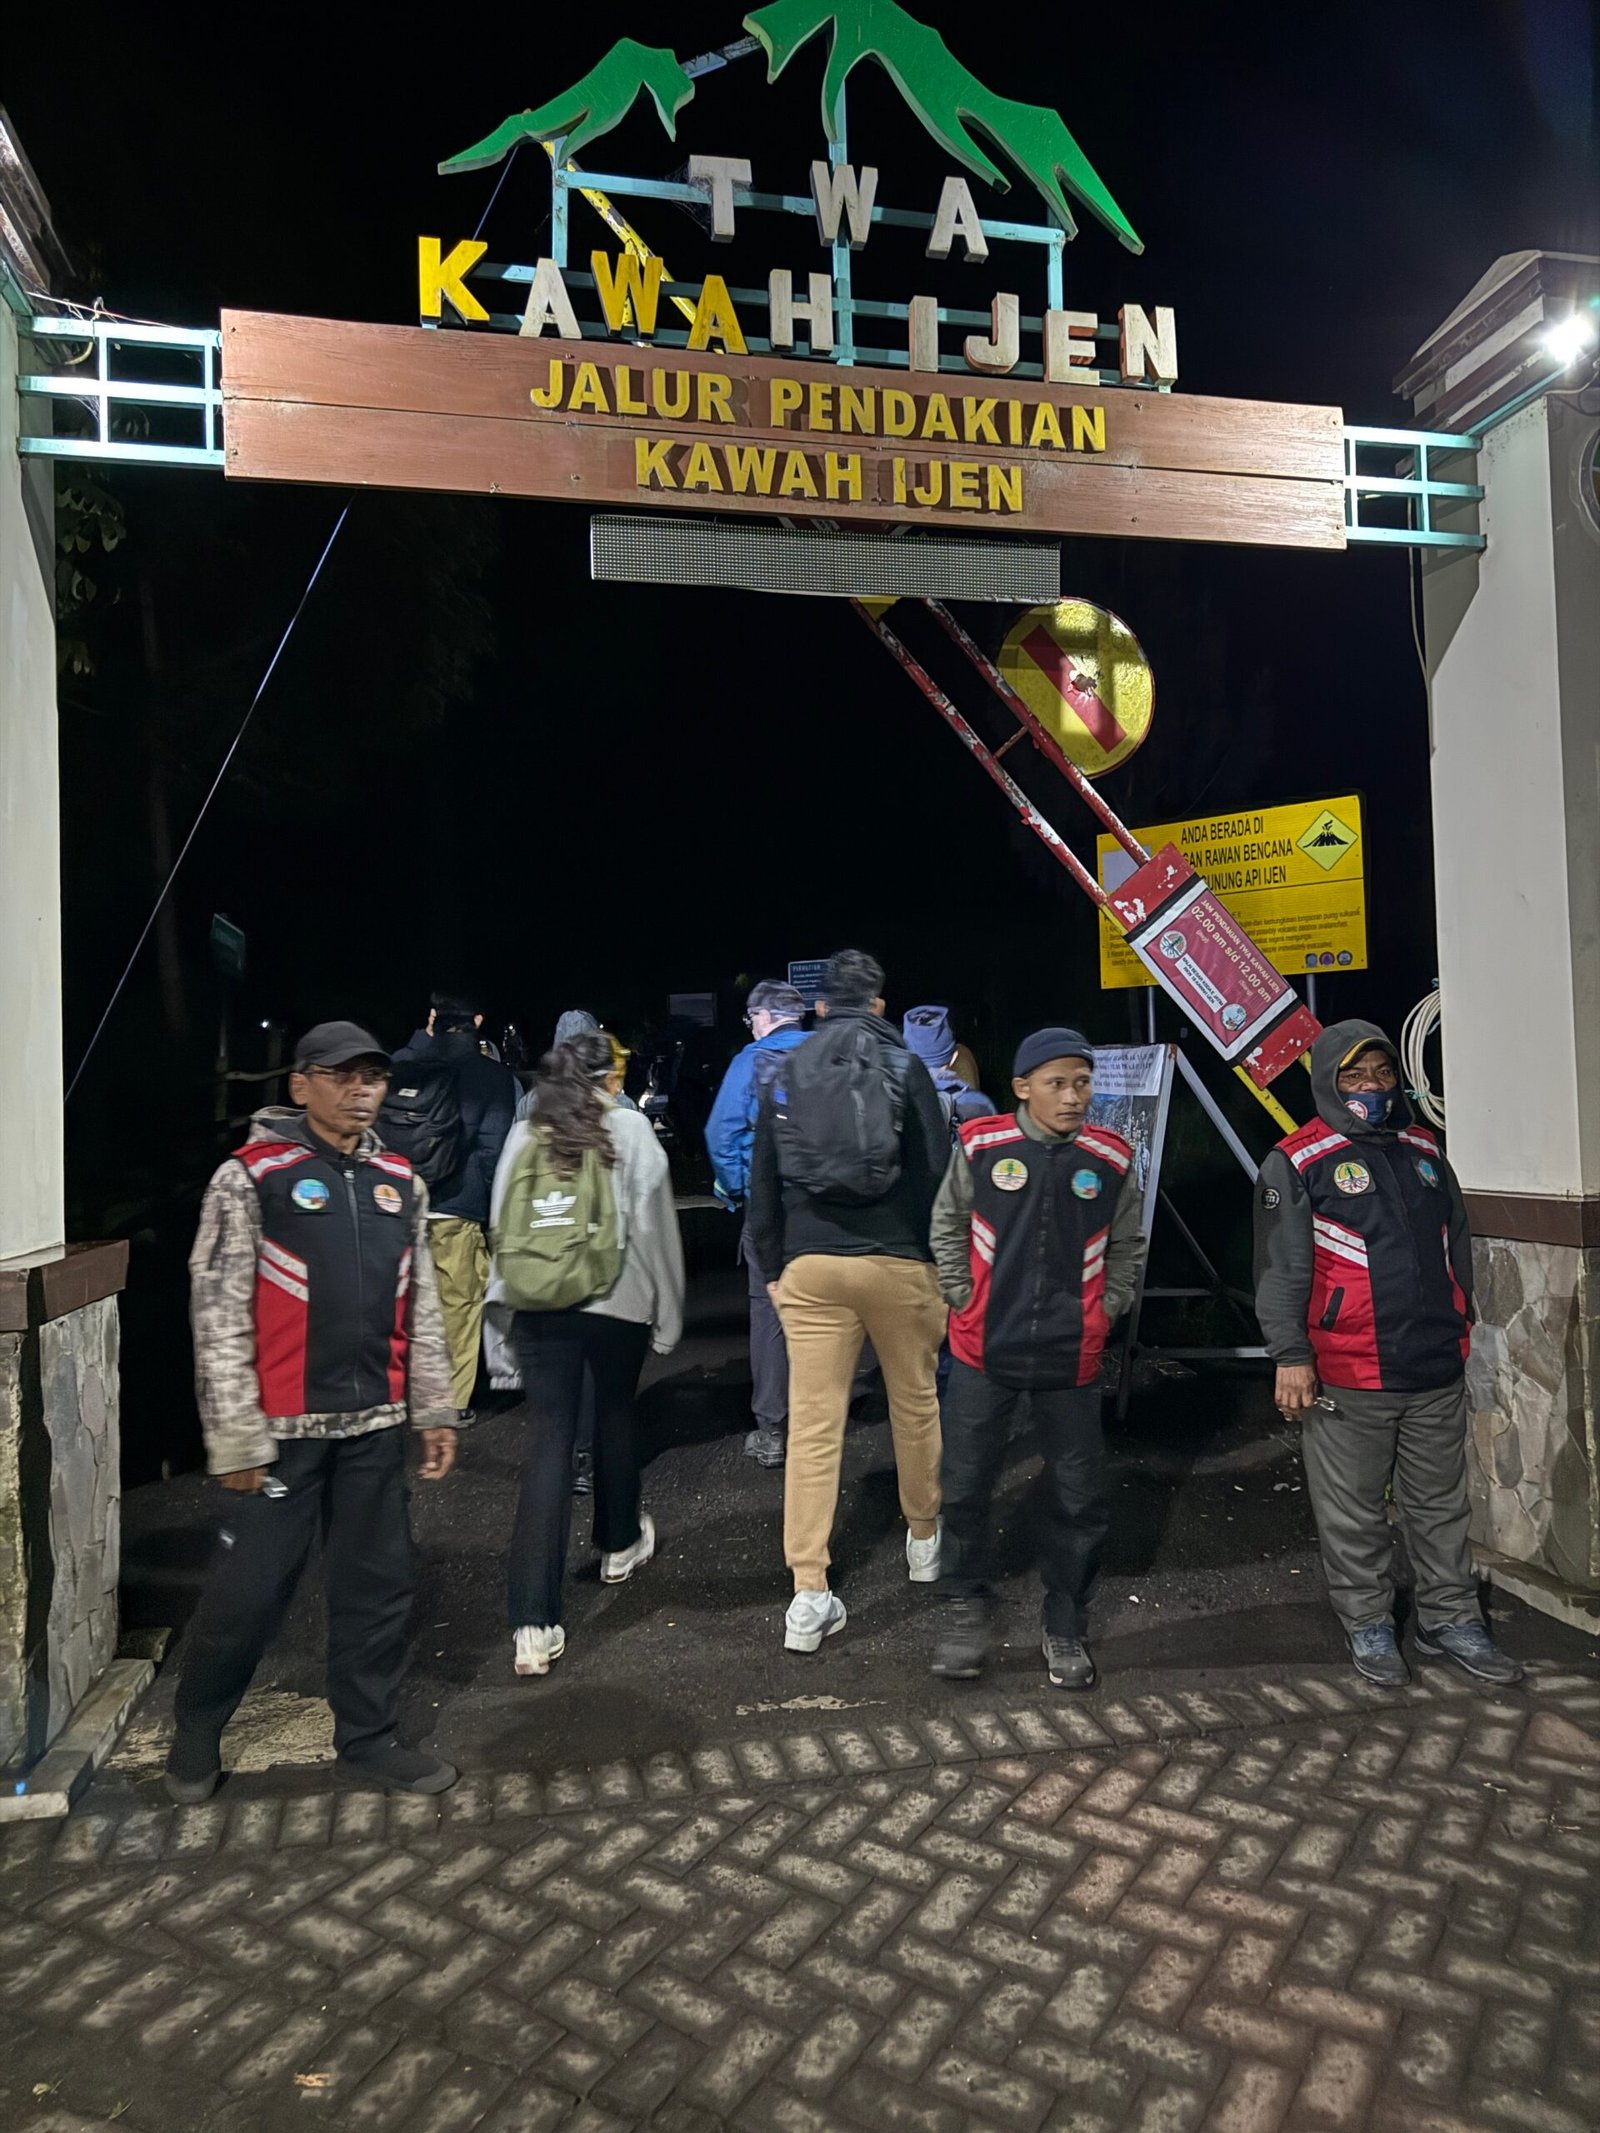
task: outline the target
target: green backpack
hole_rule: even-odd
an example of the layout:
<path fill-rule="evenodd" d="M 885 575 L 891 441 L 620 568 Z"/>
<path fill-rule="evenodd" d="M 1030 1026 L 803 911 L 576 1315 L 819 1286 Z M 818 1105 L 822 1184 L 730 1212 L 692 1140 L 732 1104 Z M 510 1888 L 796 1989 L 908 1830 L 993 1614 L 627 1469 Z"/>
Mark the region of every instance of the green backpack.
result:
<path fill-rule="evenodd" d="M 623 1262 L 611 1170 L 593 1149 L 585 1151 L 577 1175 L 563 1177 L 552 1162 L 548 1134 L 534 1127 L 510 1174 L 491 1244 L 508 1305 L 523 1311 L 552 1311 L 574 1308 L 608 1294 L 618 1280 Z"/>

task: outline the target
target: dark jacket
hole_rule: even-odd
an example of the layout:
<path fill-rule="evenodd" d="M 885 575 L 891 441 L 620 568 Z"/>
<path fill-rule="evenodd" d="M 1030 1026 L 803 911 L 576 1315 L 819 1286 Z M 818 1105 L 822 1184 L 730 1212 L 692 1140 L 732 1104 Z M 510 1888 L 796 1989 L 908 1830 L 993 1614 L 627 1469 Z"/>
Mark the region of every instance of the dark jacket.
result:
<path fill-rule="evenodd" d="M 1340 1064 L 1358 1044 L 1378 1044 L 1395 1059 L 1394 1047 L 1375 1025 L 1351 1020 L 1328 1027 L 1311 1047 L 1311 1078 L 1318 1117 L 1281 1141 L 1261 1165 L 1255 1196 L 1256 1309 L 1270 1357 L 1282 1365 L 1313 1363 L 1322 1382 L 1332 1387 L 1407 1392 L 1437 1390 L 1454 1382 L 1464 1369 L 1472 1321 L 1471 1237 L 1459 1184 L 1433 1133 L 1416 1122 L 1402 1091 L 1392 1122 L 1379 1130 L 1350 1110 L 1336 1088 Z"/>
<path fill-rule="evenodd" d="M 949 1138 L 943 1111 L 925 1066 L 909 1053 L 905 1058 L 905 1103 L 901 1139 L 901 1174 L 886 1197 L 869 1205 L 823 1200 L 782 1178 L 771 1094 L 763 1095 L 758 1116 L 752 1164 L 748 1226 L 754 1256 L 768 1282 L 776 1282 L 789 1261 L 804 1256 L 879 1256 L 932 1261 L 929 1233 L 933 1205 L 948 1158 Z M 827 1020 L 833 1023 L 851 1017 L 866 1020 L 886 1045 L 902 1050 L 901 1034 L 888 1023 L 861 1010 L 833 1009 Z"/>
<path fill-rule="evenodd" d="M 421 1028 L 393 1056 L 396 1064 L 447 1061 L 454 1065 L 456 1096 L 462 1119 L 465 1160 L 459 1175 L 437 1185 L 430 1212 L 487 1225 L 496 1166 L 511 1126 L 520 1088 L 510 1069 L 483 1056 L 474 1039 L 456 1031 L 431 1036 Z"/>

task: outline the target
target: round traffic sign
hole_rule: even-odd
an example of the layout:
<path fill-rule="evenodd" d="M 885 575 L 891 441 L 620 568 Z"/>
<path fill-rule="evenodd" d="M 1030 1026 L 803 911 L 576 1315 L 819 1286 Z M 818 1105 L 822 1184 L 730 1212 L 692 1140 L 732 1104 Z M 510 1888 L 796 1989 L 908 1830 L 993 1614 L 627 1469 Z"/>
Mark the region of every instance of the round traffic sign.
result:
<path fill-rule="evenodd" d="M 1149 731 L 1155 690 L 1150 666 L 1132 632 L 1116 615 L 1085 600 L 1067 599 L 1031 609 L 1010 629 L 999 656 L 1002 675 L 1077 769 L 1093 778 L 1119 765 L 1139 746 Z"/>

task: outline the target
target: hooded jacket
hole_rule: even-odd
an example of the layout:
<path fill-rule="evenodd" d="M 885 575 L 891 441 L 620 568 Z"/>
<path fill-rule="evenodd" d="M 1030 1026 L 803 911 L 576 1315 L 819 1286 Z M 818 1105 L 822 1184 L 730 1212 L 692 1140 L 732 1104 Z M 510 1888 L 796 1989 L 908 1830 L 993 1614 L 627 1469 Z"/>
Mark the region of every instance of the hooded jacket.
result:
<path fill-rule="evenodd" d="M 445 1031 L 432 1035 L 420 1028 L 394 1056 L 395 1064 L 444 1062 L 452 1067 L 456 1101 L 462 1119 L 464 1159 L 460 1172 L 438 1186 L 430 1208 L 433 1218 L 453 1217 L 486 1226 L 496 1165 L 513 1120 L 520 1091 L 511 1070 L 482 1054 L 476 1040 L 461 1032 Z"/>
<path fill-rule="evenodd" d="M 409 1420 L 418 1428 L 454 1426 L 455 1412 L 444 1330 L 427 1236 L 428 1198 L 425 1184 L 369 1130 L 348 1157 L 315 1139 L 300 1108 L 270 1107 L 255 1113 L 247 1143 L 217 1170 L 206 1191 L 189 1264 L 197 1394 L 210 1472 L 225 1473 L 273 1463 L 278 1439 L 360 1435 Z"/>
<path fill-rule="evenodd" d="M 1350 1110 L 1337 1088 L 1338 1069 L 1354 1049 L 1375 1044 L 1399 1065 L 1394 1046 L 1376 1025 L 1352 1019 L 1328 1027 L 1316 1040 L 1309 1055 L 1317 1118 L 1280 1142 L 1261 1166 L 1255 1194 L 1256 1308 L 1268 1352 L 1279 1365 L 1312 1364 L 1328 1387 L 1406 1392 L 1440 1390 L 1461 1375 L 1469 1345 L 1472 1315 L 1471 1237 L 1459 1185 L 1434 1133 L 1417 1123 L 1402 1089 L 1389 1123 L 1378 1129 Z"/>
<path fill-rule="evenodd" d="M 806 1041 L 807 1033 L 798 1022 L 787 1022 L 744 1047 L 733 1059 L 718 1091 L 705 1129 L 707 1146 L 718 1190 L 734 1204 L 745 1200 L 749 1190 L 757 1116 L 762 1093 L 771 1085 L 777 1059 Z"/>
<path fill-rule="evenodd" d="M 902 1024 L 905 1046 L 927 1066 L 950 1127 L 952 1145 L 962 1124 L 976 1118 L 994 1115 L 995 1107 L 971 1079 L 966 1078 L 953 1063 L 957 1049 L 947 1009 L 937 1004 L 909 1009 Z M 961 1048 L 964 1060 L 972 1056 Z"/>

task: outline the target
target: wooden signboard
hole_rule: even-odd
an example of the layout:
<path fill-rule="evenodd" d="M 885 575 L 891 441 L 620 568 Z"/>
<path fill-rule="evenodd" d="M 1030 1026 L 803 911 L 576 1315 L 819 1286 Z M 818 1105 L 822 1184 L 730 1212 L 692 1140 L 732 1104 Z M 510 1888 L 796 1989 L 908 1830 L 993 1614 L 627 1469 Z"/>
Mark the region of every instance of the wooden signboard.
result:
<path fill-rule="evenodd" d="M 564 499 L 599 506 L 647 506 L 1053 534 L 1112 535 L 1342 549 L 1342 414 L 1337 408 L 1223 400 L 959 374 L 843 367 L 625 343 L 492 335 L 227 311 L 222 316 L 227 471 L 230 477 Z"/>

